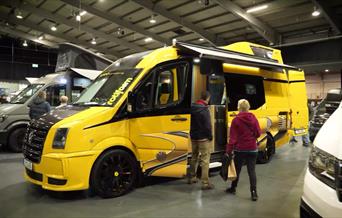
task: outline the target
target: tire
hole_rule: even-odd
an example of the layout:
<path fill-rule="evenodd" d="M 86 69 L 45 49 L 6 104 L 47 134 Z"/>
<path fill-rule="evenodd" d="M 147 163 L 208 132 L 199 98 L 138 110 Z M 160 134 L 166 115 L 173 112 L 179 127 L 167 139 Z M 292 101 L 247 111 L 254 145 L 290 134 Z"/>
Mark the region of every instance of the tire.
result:
<path fill-rule="evenodd" d="M 275 153 L 275 142 L 273 138 L 270 134 L 268 134 L 267 139 L 266 146 L 264 150 L 258 152 L 257 163 L 261 164 L 265 164 L 270 162 L 272 158 Z"/>
<path fill-rule="evenodd" d="M 96 161 L 93 167 L 91 175 L 90 182 L 91 189 L 94 193 L 103 198 L 112 198 L 121 196 L 127 193 L 133 189 L 138 179 L 138 172 L 137 161 L 130 154 L 125 151 L 121 150 L 109 150 L 101 155 Z"/>
<path fill-rule="evenodd" d="M 26 127 L 21 127 L 12 131 L 10 135 L 9 136 L 8 144 L 7 146 L 10 151 L 19 153 L 19 152 L 23 151 L 22 150 L 24 139 L 26 132 Z"/>

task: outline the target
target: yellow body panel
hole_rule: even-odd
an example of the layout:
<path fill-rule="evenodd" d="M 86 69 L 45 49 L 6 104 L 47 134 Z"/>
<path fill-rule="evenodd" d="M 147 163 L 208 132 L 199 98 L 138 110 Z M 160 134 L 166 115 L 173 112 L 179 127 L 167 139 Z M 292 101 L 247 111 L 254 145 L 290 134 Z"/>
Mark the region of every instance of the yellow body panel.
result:
<path fill-rule="evenodd" d="M 140 164 L 141 171 L 153 176 L 164 176 L 181 177 L 186 174 L 187 156 L 189 149 L 189 138 L 180 135 L 189 132 L 190 124 L 190 114 L 183 114 L 156 116 L 125 119 L 118 121 L 111 121 L 121 105 L 127 100 L 128 93 L 133 90 L 151 69 L 157 65 L 164 62 L 179 59 L 177 49 L 173 47 L 167 47 L 152 51 L 141 60 L 136 67 L 143 69 L 130 84 L 125 92 L 121 93 L 121 97 L 113 107 L 91 107 L 64 119 L 53 125 L 49 131 L 45 141 L 40 164 L 33 164 L 33 171 L 43 174 L 43 181 L 39 182 L 25 175 L 26 179 L 33 183 L 41 185 L 43 188 L 58 191 L 66 191 L 86 189 L 89 187 L 89 180 L 92 168 L 97 158 L 108 149 L 114 149 L 118 146 L 127 150 L 133 155 Z M 223 64 L 224 73 L 231 73 L 260 76 L 264 78 L 264 86 L 266 103 L 259 108 L 252 111 L 259 120 L 264 136 L 266 132 L 276 135 L 280 130 L 280 125 L 286 129 L 281 138 L 275 142 L 277 147 L 288 141 L 292 133 L 289 128 L 307 128 L 307 115 L 305 82 L 290 82 L 304 79 L 304 73 L 295 71 L 285 72 L 272 72 L 253 67 L 231 64 Z M 65 149 L 53 149 L 52 145 L 57 128 L 69 128 Z M 254 55 L 250 47 L 252 43 L 242 42 L 223 47 L 226 49 Z M 52 185 L 47 182 L 47 177 L 67 180 L 66 185 Z M 264 47 L 273 51 L 273 58 L 282 64 L 281 51 L 253 44 L 255 46 Z M 228 110 L 227 115 L 230 124 L 234 112 Z M 179 98 L 178 93 L 173 92 L 174 101 Z M 184 121 L 174 121 L 173 118 L 185 118 Z M 168 162 L 173 163 L 159 168 L 158 167 Z M 206 83 L 202 81 L 195 86 L 200 86 Z M 285 112 L 285 116 L 279 116 L 279 112 Z M 265 147 L 265 142 L 260 145 L 261 150 Z M 174 80 L 178 79 L 174 74 Z M 197 65 L 193 68 L 198 70 Z M 287 126 L 290 121 L 291 126 Z M 176 132 L 181 134 L 172 134 Z"/>

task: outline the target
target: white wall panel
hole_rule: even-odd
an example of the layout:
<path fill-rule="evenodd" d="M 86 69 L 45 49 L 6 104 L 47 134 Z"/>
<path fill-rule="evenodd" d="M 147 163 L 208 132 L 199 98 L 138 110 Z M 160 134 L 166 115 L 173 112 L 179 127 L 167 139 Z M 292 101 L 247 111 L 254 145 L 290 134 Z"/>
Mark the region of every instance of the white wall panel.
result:
<path fill-rule="evenodd" d="M 306 82 L 307 94 L 309 99 L 315 99 L 320 98 L 320 99 L 326 96 L 327 92 L 331 89 L 336 88 L 341 88 L 341 77 L 340 73 L 335 73 L 333 74 L 327 74 L 317 75 L 319 74 L 311 75 L 306 75 Z"/>

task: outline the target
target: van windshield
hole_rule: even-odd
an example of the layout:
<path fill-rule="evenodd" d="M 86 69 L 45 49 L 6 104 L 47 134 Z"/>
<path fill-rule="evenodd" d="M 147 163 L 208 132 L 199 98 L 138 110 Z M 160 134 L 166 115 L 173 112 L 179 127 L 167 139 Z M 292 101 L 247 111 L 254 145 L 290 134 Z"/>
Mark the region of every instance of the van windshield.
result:
<path fill-rule="evenodd" d="M 35 94 L 38 90 L 44 86 L 44 84 L 31 84 L 25 88 L 17 95 L 12 98 L 10 102 L 12 104 L 23 104 Z"/>
<path fill-rule="evenodd" d="M 141 70 L 142 69 L 124 69 L 126 70 L 105 71 L 90 85 L 86 89 L 82 94 L 78 100 L 73 105 L 85 105 L 108 106 L 113 106 L 121 97 Z"/>

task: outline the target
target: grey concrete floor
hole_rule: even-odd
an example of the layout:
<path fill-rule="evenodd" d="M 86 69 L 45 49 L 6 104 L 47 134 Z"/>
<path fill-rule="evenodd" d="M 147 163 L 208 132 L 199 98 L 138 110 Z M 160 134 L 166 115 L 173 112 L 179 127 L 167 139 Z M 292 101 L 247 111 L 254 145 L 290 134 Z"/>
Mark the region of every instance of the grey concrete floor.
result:
<path fill-rule="evenodd" d="M 217 173 L 212 174 L 211 179 L 215 186 L 215 190 L 201 191 L 199 184 L 187 185 L 185 179 L 152 179 L 147 186 L 139 188 L 124 196 L 113 199 L 102 199 L 98 197 L 89 197 L 86 192 L 74 192 L 58 193 L 45 191 L 24 181 L 23 176 L 22 155 L 0 152 L 0 217 L 44 217 L 48 218 L 67 217 L 182 217 L 299 217 L 299 204 L 302 191 L 304 173 L 310 148 L 302 147 L 300 143 L 286 145 L 278 150 L 271 163 L 257 166 L 257 173 L 259 200 L 255 202 L 250 201 L 249 184 L 247 170 L 243 168 L 236 195 L 228 195 L 224 191 L 228 184 L 224 182 Z"/>

